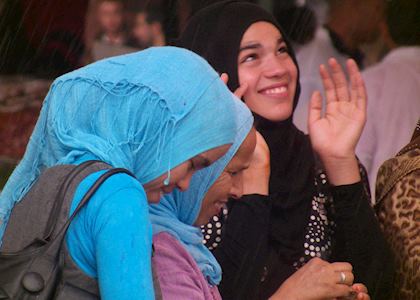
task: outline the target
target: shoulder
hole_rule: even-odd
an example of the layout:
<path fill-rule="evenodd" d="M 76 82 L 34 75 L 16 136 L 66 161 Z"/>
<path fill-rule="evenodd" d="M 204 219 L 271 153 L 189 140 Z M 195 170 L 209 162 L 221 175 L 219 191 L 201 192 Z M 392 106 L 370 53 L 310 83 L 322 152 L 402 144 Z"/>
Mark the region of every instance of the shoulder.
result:
<path fill-rule="evenodd" d="M 118 173 L 113 175 L 104 181 L 98 189 L 93 198 L 100 199 L 104 201 L 110 198 L 119 198 L 118 203 L 122 205 L 128 201 L 121 201 L 121 197 L 124 196 L 124 198 L 137 198 L 137 200 L 146 199 L 146 194 L 144 189 L 137 179 L 125 173 Z M 107 171 L 102 170 L 89 175 L 82 181 L 78 189 L 85 190 L 91 187 L 94 183 L 100 176 Z"/>
<path fill-rule="evenodd" d="M 154 255 L 153 253 L 154 260 L 158 266 L 165 270 L 169 272 L 180 272 L 184 271 L 189 272 L 196 267 L 196 264 L 192 257 L 184 247 L 175 237 L 170 234 L 166 232 L 161 232 L 153 236 Z M 170 266 L 172 268 L 166 268 Z"/>
<path fill-rule="evenodd" d="M 152 257 L 152 262 L 157 275 L 164 299 L 208 299 L 204 296 L 208 293 L 209 288 L 203 275 L 192 257 L 175 237 L 166 232 L 162 232 L 154 235 L 153 239 L 154 253 Z"/>
<path fill-rule="evenodd" d="M 111 176 L 101 185 L 89 201 L 84 212 L 80 211 L 81 215 L 87 217 L 86 221 L 93 226 L 94 225 L 104 224 L 112 220 L 113 223 L 122 223 L 127 224 L 131 220 L 135 220 L 139 221 L 144 219 L 148 219 L 148 206 L 147 197 L 144 189 L 138 181 L 130 175 L 123 173 L 119 173 Z M 102 170 L 89 175 L 79 184 L 72 205 L 70 213 L 72 213 L 83 196 L 99 177 L 107 171 Z"/>

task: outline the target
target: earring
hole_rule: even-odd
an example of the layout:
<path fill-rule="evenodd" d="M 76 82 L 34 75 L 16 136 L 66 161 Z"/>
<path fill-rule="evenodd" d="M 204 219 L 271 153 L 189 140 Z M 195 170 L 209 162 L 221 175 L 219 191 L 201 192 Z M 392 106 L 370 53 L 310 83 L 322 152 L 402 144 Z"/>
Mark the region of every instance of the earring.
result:
<path fill-rule="evenodd" d="M 164 186 L 168 186 L 170 182 L 170 180 L 168 176 L 163 182 Z"/>

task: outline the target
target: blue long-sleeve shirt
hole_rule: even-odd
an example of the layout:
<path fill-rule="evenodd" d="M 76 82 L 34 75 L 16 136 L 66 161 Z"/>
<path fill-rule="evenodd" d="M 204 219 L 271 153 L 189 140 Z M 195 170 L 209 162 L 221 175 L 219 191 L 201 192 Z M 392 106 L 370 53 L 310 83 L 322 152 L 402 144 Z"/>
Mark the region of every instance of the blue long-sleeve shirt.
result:
<path fill-rule="evenodd" d="M 147 198 L 144 189 L 138 181 L 126 174 L 116 174 L 107 179 L 76 217 L 70 226 L 66 236 L 67 245 L 71 256 L 80 269 L 89 276 L 98 280 L 101 298 L 105 300 L 110 299 L 154 299 L 154 294 L 151 270 L 152 234 L 151 225 L 148 210 Z M 104 171 L 100 171 L 90 175 L 79 184 L 70 208 L 70 214 L 75 210 L 81 199 L 94 182 Z"/>

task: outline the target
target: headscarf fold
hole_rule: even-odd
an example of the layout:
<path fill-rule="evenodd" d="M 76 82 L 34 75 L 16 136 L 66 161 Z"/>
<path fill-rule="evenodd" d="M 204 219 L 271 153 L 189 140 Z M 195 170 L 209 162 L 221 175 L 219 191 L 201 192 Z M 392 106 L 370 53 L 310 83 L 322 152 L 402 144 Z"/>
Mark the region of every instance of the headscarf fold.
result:
<path fill-rule="evenodd" d="M 52 85 L 43 105 L 40 115 L 27 147 L 24 157 L 9 179 L 0 197 L 0 240 L 3 234 L 12 208 L 25 194 L 43 170 L 54 165 L 75 163 L 80 157 L 87 155 L 103 161 L 115 167 L 123 167 L 135 174 L 140 183 L 144 184 L 164 174 L 174 167 L 194 156 L 215 147 L 234 142 L 236 126 L 234 118 L 234 97 L 219 78 L 218 74 L 201 58 L 190 51 L 173 47 L 161 47 L 107 59 L 92 64 L 57 78 Z"/>
<path fill-rule="evenodd" d="M 266 119 L 254 113 L 257 130 L 263 135 L 270 149 L 270 163 L 271 171 L 269 189 L 272 202 L 270 233 L 271 241 L 275 246 L 278 256 L 287 261 L 290 265 L 302 255 L 305 231 L 308 224 L 312 198 L 315 193 L 314 155 L 309 138 L 296 128 L 292 122 L 293 114 L 285 121 L 274 122 Z M 178 40 L 173 44 L 191 50 L 202 56 L 220 73 L 226 72 L 229 76 L 228 85 L 231 91 L 235 91 L 239 85 L 237 63 L 240 43 L 245 32 L 254 23 L 264 21 L 273 24 L 280 32 L 288 48 L 288 52 L 299 71 L 298 66 L 293 49 L 284 32 L 271 14 L 255 4 L 237 1 L 222 1 L 204 8 L 192 17 Z M 300 93 L 300 85 L 298 79 L 292 108 L 296 107 Z"/>
<path fill-rule="evenodd" d="M 226 154 L 212 165 L 195 173 L 191 181 L 189 189 L 183 193 L 175 189 L 173 193 L 164 196 L 161 200 L 159 204 L 150 204 L 150 211 L 153 230 L 153 235 L 162 232 L 168 232 L 181 242 L 194 259 L 205 277 L 211 285 L 218 285 L 221 279 L 221 270 L 220 266 L 212 254 L 203 244 L 203 238 L 200 228 L 193 226 L 199 214 L 202 202 L 207 192 L 233 157 L 251 129 L 253 121 L 251 113 L 247 107 L 237 99 L 236 112 L 235 118 L 238 125 L 237 132 L 234 143 Z"/>

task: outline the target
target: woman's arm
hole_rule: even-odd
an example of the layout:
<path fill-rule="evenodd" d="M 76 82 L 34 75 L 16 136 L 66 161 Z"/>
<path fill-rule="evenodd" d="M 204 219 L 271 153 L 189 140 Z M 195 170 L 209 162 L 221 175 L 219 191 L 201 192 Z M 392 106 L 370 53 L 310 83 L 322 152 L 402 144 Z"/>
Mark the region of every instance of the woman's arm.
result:
<path fill-rule="evenodd" d="M 332 195 L 334 199 L 334 220 L 336 227 L 333 238 L 332 261 L 348 261 L 353 265 L 355 278 L 357 282 L 363 282 L 367 287 L 372 299 L 386 299 L 391 291 L 394 274 L 394 261 L 392 252 L 384 237 L 371 205 L 366 190 L 366 186 L 361 181 L 355 184 L 332 187 Z"/>
<path fill-rule="evenodd" d="M 117 174 L 105 181 L 88 203 L 79 213 L 71 224 L 67 236 L 67 242 L 70 254 L 73 259 L 82 271 L 98 280 L 101 299 L 154 299 L 154 295 L 151 268 L 151 262 L 152 236 L 146 195 L 140 184 L 133 178 L 125 174 Z M 81 184 L 76 193 L 75 199 L 80 198 L 100 174 L 100 171 L 85 179 Z M 73 210 L 77 205 L 78 201 L 73 201 L 72 206 Z"/>
<path fill-rule="evenodd" d="M 105 300 L 110 299 L 154 299 L 154 295 L 151 268 L 151 229 L 148 212 L 146 194 L 140 194 L 138 190 L 127 189 L 119 191 L 108 199 L 101 209 L 105 210 L 95 226 L 94 238 L 95 238 L 98 281 L 100 290 L 101 298 Z"/>

